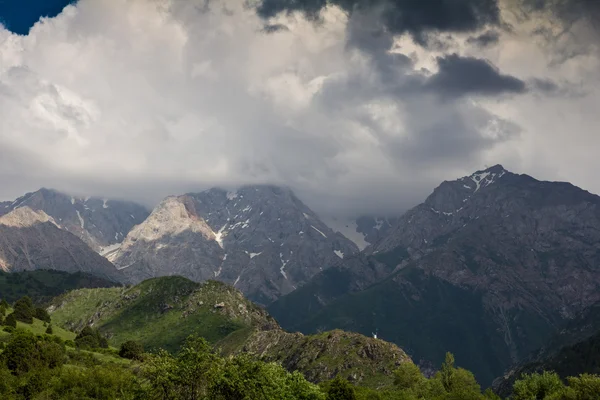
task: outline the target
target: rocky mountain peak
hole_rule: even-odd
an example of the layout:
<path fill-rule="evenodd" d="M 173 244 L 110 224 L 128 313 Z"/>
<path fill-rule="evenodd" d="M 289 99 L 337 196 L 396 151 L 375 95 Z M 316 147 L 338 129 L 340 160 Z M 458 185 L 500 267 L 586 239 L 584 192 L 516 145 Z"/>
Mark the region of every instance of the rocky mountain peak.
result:
<path fill-rule="evenodd" d="M 202 234 L 204 238 L 211 240 L 215 240 L 215 235 L 207 224 L 195 212 L 188 196 L 170 196 L 165 199 L 157 206 L 146 220 L 142 224 L 135 226 L 121 246 L 125 247 L 138 240 L 143 240 L 149 242 L 158 240 L 165 236 L 174 236 L 189 231 Z"/>
<path fill-rule="evenodd" d="M 2 225 L 19 228 L 31 227 L 37 224 L 45 223 L 49 222 L 57 226 L 58 226 L 52 217 L 49 217 L 44 211 L 35 211 L 28 207 L 20 207 L 0 217 L 0 224 Z"/>
<path fill-rule="evenodd" d="M 340 262 L 346 256 L 358 252 L 357 246 L 342 235 L 333 231 L 289 189 L 270 185 L 243 186 L 235 191 L 213 188 L 202 192 L 167 198 L 155 209 L 147 220 L 132 230 L 117 253 L 109 258 L 135 281 L 157 276 L 179 274 L 194 280 L 218 279 L 231 284 L 240 289 L 252 299 L 265 304 L 299 286 L 319 271 Z"/>
<path fill-rule="evenodd" d="M 102 253 L 108 248 L 121 242 L 132 227 L 141 222 L 148 216 L 148 211 L 142 206 L 129 202 L 112 200 L 95 197 L 77 197 L 62 193 L 54 189 L 42 188 L 37 191 L 28 193 L 12 202 L 1 203 L 0 216 L 20 208 L 27 207 L 35 211 L 42 211 L 53 219 L 61 227 L 77 236 L 97 252 Z"/>
<path fill-rule="evenodd" d="M 428 205 L 436 212 L 443 213 L 448 215 L 462 209 L 472 196 L 476 195 L 481 191 L 500 181 L 504 177 L 508 174 L 514 175 L 507 171 L 499 164 L 484 170 L 477 171 L 472 174 L 453 181 L 445 181 L 441 183 L 425 201 L 424 204 Z"/>
<path fill-rule="evenodd" d="M 124 281 L 125 277 L 107 260 L 94 251 L 78 237 L 62 228 L 54 219 L 43 211 L 33 209 L 28 206 L 21 206 L 0 217 L 0 269 L 10 272 L 28 270 L 47 269 L 71 272 L 87 272 L 114 281 Z"/>

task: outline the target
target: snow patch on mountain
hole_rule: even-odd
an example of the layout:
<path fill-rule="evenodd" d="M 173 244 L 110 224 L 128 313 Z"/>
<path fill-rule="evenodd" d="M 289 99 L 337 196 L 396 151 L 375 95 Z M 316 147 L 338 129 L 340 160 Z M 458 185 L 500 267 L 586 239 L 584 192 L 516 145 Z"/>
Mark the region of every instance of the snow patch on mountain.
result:
<path fill-rule="evenodd" d="M 327 236 L 321 231 L 313 225 L 311 225 L 312 228 L 319 233 L 325 238 L 327 238 Z"/>

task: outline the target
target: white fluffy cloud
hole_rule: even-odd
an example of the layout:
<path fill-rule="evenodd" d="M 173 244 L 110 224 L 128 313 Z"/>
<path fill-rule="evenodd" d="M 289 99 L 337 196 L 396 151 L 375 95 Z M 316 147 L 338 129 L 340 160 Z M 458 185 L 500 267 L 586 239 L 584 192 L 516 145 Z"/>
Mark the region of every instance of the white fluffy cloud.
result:
<path fill-rule="evenodd" d="M 552 78 L 560 87 L 552 93 L 536 91 L 488 97 L 477 96 L 439 97 L 423 83 L 435 70 L 440 52 L 424 50 L 405 37 L 395 39 L 385 35 L 359 37 L 368 47 L 348 46 L 368 28 L 369 15 L 362 15 L 360 28 L 335 6 L 325 10 L 318 25 L 296 14 L 269 21 L 287 26 L 266 34 L 264 21 L 238 0 L 205 1 L 131 0 L 82 0 L 75 6 L 68 6 L 59 16 L 39 22 L 27 36 L 16 36 L 0 27 L 0 198 L 10 198 L 41 186 L 85 193 L 126 197 L 151 203 L 170 193 L 193 191 L 211 186 L 266 182 L 291 185 L 315 210 L 360 212 L 399 211 L 419 201 L 441 180 L 457 177 L 488 164 L 504 163 L 507 168 L 549 179 L 569 180 L 599 194 L 600 188 L 594 173 L 600 163 L 592 150 L 600 145 L 600 91 L 598 53 L 591 51 L 562 63 L 552 63 L 560 46 L 528 40 L 528 26 L 502 33 L 499 44 L 483 50 L 456 36 L 449 45 L 452 53 L 489 59 L 505 73 L 523 80 Z M 394 42 L 394 52 L 390 53 L 386 44 Z"/>

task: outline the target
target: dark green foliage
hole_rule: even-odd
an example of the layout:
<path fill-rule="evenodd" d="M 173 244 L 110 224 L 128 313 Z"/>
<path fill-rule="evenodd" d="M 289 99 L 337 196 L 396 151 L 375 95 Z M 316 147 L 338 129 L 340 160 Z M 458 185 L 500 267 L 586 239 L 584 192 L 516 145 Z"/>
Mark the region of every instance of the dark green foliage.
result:
<path fill-rule="evenodd" d="M 63 368 L 59 374 L 49 384 L 44 394 L 49 399 L 59 399 L 72 400 L 87 399 L 108 400 L 119 399 L 123 400 L 144 399 L 143 392 L 138 381 L 132 372 L 124 368 L 112 365 L 104 365 L 85 368 Z"/>
<path fill-rule="evenodd" d="M 164 351 L 150 356 L 143 365 L 142 372 L 149 385 L 148 397 L 164 399 L 209 399 L 213 400 L 248 399 L 277 400 L 281 399 L 316 400 L 324 400 L 325 396 L 316 385 L 310 383 L 299 373 L 290 373 L 277 364 L 260 362 L 247 355 L 243 355 L 224 359 L 218 356 L 204 339 L 191 336 L 177 355 L 173 356 Z"/>
<path fill-rule="evenodd" d="M 329 384 L 326 390 L 326 400 L 356 400 L 356 394 L 353 385 L 346 380 L 341 378 L 339 376 L 332 380 Z"/>
<path fill-rule="evenodd" d="M 51 322 L 51 318 L 49 314 L 46 310 L 46 309 L 39 307 L 38 307 L 34 309 L 34 317 L 42 321 L 49 323 Z"/>
<path fill-rule="evenodd" d="M 110 287 L 119 286 L 119 284 L 82 272 L 72 273 L 50 270 L 38 270 L 34 271 L 27 271 L 7 273 L 0 270 L 0 292 L 7 302 L 11 303 L 24 296 L 28 296 L 32 298 L 36 304 L 44 303 L 59 295 L 74 289 L 87 288 Z"/>
<path fill-rule="evenodd" d="M 7 327 L 16 328 L 17 322 L 14 313 L 10 313 L 4 320 L 3 325 Z"/>
<path fill-rule="evenodd" d="M 17 329 L 9 337 L 6 347 L 0 356 L 0 398 L 9 400 L 34 399 L 57 400 L 101 399 L 141 400 L 145 399 L 178 400 L 281 400 L 501 400 L 489 390 L 482 394 L 471 372 L 454 366 L 454 356 L 448 353 L 439 371 L 432 378 L 426 379 L 414 364 L 402 363 L 395 373 L 395 388 L 373 389 L 356 386 L 339 376 L 318 386 L 309 382 L 298 372 L 290 373 L 277 364 L 260 361 L 248 354 L 225 358 L 217 354 L 207 341 L 198 337 L 189 337 L 176 355 L 172 355 L 163 350 L 147 356 L 139 363 L 129 365 L 102 360 L 97 353 L 80 350 L 70 350 L 67 357 L 62 339 L 51 335 L 36 336 L 28 331 Z M 554 373 L 524 375 L 516 384 L 512 400 L 597 400 L 600 392 L 600 376 L 586 374 L 568 378 L 566 384 Z M 83 330 L 81 338 L 93 337 L 98 332 L 91 328 Z M 102 354 L 113 354 L 108 350 L 103 350 Z M 138 347 L 133 343 L 123 347 Z"/>
<path fill-rule="evenodd" d="M 27 296 L 25 296 L 20 299 L 16 301 L 14 305 L 14 309 L 13 313 L 17 321 L 20 321 L 29 324 L 33 324 L 33 319 L 35 312 L 31 298 Z"/>
<path fill-rule="evenodd" d="M 565 393 L 565 386 L 558 375 L 558 374 L 551 372 L 544 372 L 540 374 L 527 374 L 515 382 L 513 389 L 512 400 L 535 400 L 556 399 L 560 399 L 559 395 Z"/>
<path fill-rule="evenodd" d="M 2 299 L 0 302 L 0 316 L 4 316 L 10 307 L 8 303 L 5 299 Z"/>
<path fill-rule="evenodd" d="M 15 375 L 23 375 L 35 369 L 46 368 L 53 369 L 61 366 L 64 361 L 65 352 L 63 347 L 52 340 L 35 336 L 30 332 L 21 330 L 17 330 L 12 334 L 11 338 L 2 354 L 2 358 L 7 368 Z"/>
<path fill-rule="evenodd" d="M 215 376 L 208 388 L 208 398 L 216 400 L 243 399 L 258 399 L 271 400 L 286 399 L 323 400 L 324 396 L 316 385 L 307 382 L 303 376 L 297 372 L 290 373 L 277 364 L 257 361 L 246 355 L 242 355 L 225 360 L 220 369 L 215 371 Z"/>
<path fill-rule="evenodd" d="M 106 338 L 102 336 L 100 332 L 96 329 L 86 326 L 82 330 L 75 339 L 75 344 L 78 348 L 92 350 L 90 349 L 103 348 L 108 348 L 108 342 Z"/>
<path fill-rule="evenodd" d="M 594 400 L 600 398 L 600 375 L 582 374 L 577 377 L 569 377 L 567 378 L 570 395 L 569 399 L 578 400 Z"/>
<path fill-rule="evenodd" d="M 13 383 L 15 379 L 10 372 L 6 366 L 4 362 L 0 362 L 0 398 L 5 399 L 10 399 L 14 393 L 14 383 Z"/>
<path fill-rule="evenodd" d="M 47 334 L 52 335 L 53 333 L 52 325 L 48 325 L 48 326 L 45 332 Z"/>
<path fill-rule="evenodd" d="M 412 363 L 402 363 L 394 373 L 395 376 L 394 385 L 398 388 L 402 390 L 407 390 L 421 386 L 426 382 L 426 378 L 421 372 L 418 366 Z"/>
<path fill-rule="evenodd" d="M 139 342 L 133 341 L 125 341 L 121 346 L 119 352 L 119 356 L 125 358 L 137 360 L 142 360 L 144 351 L 143 346 Z"/>

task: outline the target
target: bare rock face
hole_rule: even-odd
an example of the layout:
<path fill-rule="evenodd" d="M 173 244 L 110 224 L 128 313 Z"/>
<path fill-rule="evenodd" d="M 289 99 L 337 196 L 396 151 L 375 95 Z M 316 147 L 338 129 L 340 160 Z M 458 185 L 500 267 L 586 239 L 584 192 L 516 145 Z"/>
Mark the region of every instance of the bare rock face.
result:
<path fill-rule="evenodd" d="M 118 251 L 109 258 L 135 282 L 154 276 L 181 275 L 197 281 L 216 279 L 232 284 L 253 300 L 263 304 L 267 304 L 300 286 L 318 272 L 342 261 L 345 257 L 358 252 L 357 246 L 339 233 L 334 232 L 326 225 L 288 189 L 272 186 L 247 186 L 233 192 L 215 188 L 208 191 L 167 198 L 156 208 L 145 222 L 131 231 Z"/>
<path fill-rule="evenodd" d="M 108 252 L 116 247 L 133 227 L 143 221 L 150 214 L 144 207 L 135 203 L 97 198 L 78 198 L 49 189 L 42 188 L 38 191 L 26 194 L 12 202 L 0 203 L 0 215 L 7 214 L 14 210 L 24 207 L 28 207 L 33 210 L 42 211 L 53 219 L 63 229 L 68 231 L 77 236 L 97 252 L 102 253 Z"/>
<path fill-rule="evenodd" d="M 0 268 L 6 272 L 48 269 L 70 272 L 86 272 L 113 281 L 124 281 L 125 277 L 107 260 L 95 252 L 78 237 L 60 228 L 54 219 L 42 211 L 35 211 L 28 207 L 20 207 L 0 218 Z"/>

